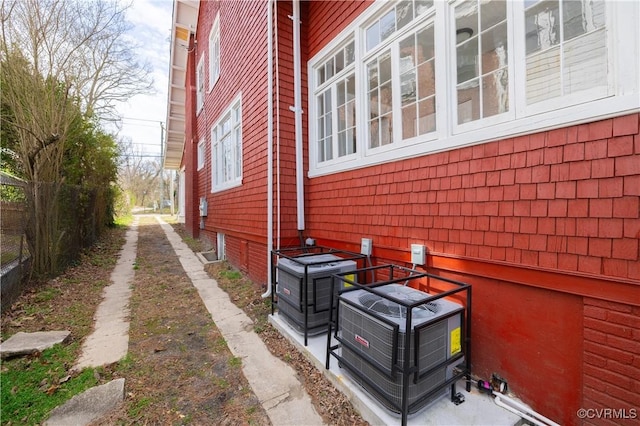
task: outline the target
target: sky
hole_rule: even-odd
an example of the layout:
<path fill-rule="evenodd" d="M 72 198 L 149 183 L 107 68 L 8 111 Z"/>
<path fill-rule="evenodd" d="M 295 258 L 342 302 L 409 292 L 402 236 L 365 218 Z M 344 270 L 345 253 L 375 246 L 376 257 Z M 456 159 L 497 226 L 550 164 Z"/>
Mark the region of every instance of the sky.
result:
<path fill-rule="evenodd" d="M 134 27 L 132 34 L 141 46 L 139 53 L 141 61 L 146 61 L 150 63 L 154 82 L 154 93 L 135 96 L 126 103 L 122 103 L 116 108 L 122 117 L 122 126 L 118 133 L 118 138 L 128 138 L 132 140 L 134 152 L 151 156 L 157 155 L 157 158 L 147 157 L 151 160 L 160 159 L 162 140 L 160 123 L 165 124 L 167 100 L 169 66 L 170 60 L 170 42 L 173 5 L 173 0 L 133 0 L 132 6 L 127 13 L 127 19 Z"/>

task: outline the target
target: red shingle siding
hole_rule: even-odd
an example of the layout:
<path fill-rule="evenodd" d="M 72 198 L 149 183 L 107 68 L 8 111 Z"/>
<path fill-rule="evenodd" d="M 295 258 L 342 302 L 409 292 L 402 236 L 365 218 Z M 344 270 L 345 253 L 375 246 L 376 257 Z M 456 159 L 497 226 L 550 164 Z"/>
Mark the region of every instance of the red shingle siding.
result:
<path fill-rule="evenodd" d="M 640 172 L 640 153 L 628 142 L 639 134 L 638 115 L 634 115 L 501 141 L 317 178 L 310 181 L 308 222 L 316 238 L 358 241 L 364 236 L 374 238 L 374 247 L 390 247 L 405 251 L 411 243 L 422 242 L 435 251 L 497 260 L 516 259 L 533 266 L 557 268 L 568 271 L 600 274 L 636 280 L 640 277 L 631 265 L 639 261 L 640 203 L 636 186 Z M 557 261 L 557 257 L 568 252 L 581 255 L 576 263 L 574 258 Z M 604 269 L 609 260 L 615 260 L 617 267 Z M 564 166 L 564 172 L 554 171 L 550 166 Z M 595 158 L 604 155 L 603 138 L 606 143 L 607 158 Z M 619 134 L 624 131 L 630 134 L 613 136 L 614 127 Z M 503 233 L 499 243 L 493 232 Z M 460 240 L 459 233 L 468 233 L 467 238 Z M 574 133 L 579 137 L 574 143 L 571 138 Z M 392 230 L 401 221 L 404 226 Z M 566 145 L 557 145 L 563 139 Z"/>
<path fill-rule="evenodd" d="M 242 267 L 259 282 L 265 282 L 264 262 L 260 257 L 266 258 L 266 193 L 267 85 L 267 43 L 266 2 L 200 2 L 196 61 L 205 55 L 205 90 L 204 107 L 197 117 L 197 141 L 206 140 L 205 165 L 198 173 L 199 192 L 192 202 L 197 203 L 200 196 L 206 196 L 208 201 L 208 215 L 205 222 L 206 233 L 214 241 L 215 233 L 224 233 L 227 246 L 227 257 L 235 264 Z M 211 128 L 241 92 L 242 96 L 242 186 L 212 193 L 211 170 Z M 209 90 L 208 45 L 209 32 L 218 13 L 220 21 L 220 76 L 214 87 Z M 248 255 L 249 247 L 255 244 L 263 246 L 263 255 L 254 258 Z M 252 22 L 252 31 L 246 32 L 244 22 Z"/>
<path fill-rule="evenodd" d="M 372 1 L 353 0 L 351 1 L 318 1 L 308 2 L 309 7 L 308 24 L 309 56 L 311 57 L 324 47 L 325 44 L 336 36 L 368 7 L 374 2 Z"/>
<path fill-rule="evenodd" d="M 605 409 L 622 410 L 629 417 L 635 412 L 636 416 L 640 415 L 637 411 L 640 406 L 640 338 L 640 307 L 610 302 L 606 302 L 596 299 L 584 298 L 584 377 L 584 401 L 582 406 L 587 409 Z M 616 418 L 616 424 L 637 424 L 637 417 L 633 418 Z M 604 419 L 593 418 L 584 423 L 588 424 L 610 424 Z"/>

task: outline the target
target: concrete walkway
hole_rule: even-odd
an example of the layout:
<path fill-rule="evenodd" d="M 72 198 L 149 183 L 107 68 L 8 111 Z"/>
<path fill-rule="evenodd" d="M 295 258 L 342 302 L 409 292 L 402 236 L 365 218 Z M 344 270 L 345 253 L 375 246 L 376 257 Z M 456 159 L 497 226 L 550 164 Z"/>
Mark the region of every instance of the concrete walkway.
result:
<path fill-rule="evenodd" d="M 274 425 L 323 425 L 323 421 L 314 408 L 308 395 L 291 367 L 270 353 L 266 346 L 253 330 L 252 320 L 231 302 L 228 296 L 206 272 L 203 264 L 166 222 L 156 216 L 182 266 L 195 287 L 234 356 L 242 358 L 243 373 Z M 113 283 L 105 289 L 104 299 L 97 309 L 95 331 L 86 339 L 76 368 L 93 367 L 116 362 L 126 355 L 128 347 L 129 311 L 128 305 L 135 274 L 134 266 L 136 255 L 138 234 L 136 221 L 127 234 L 125 244 L 111 278 Z M 56 409 L 47 421 L 46 425 L 84 425 L 106 413 L 96 412 L 96 394 L 105 399 L 110 397 L 122 400 L 124 383 L 117 383 L 108 385 L 98 393 L 92 389 L 75 397 L 66 404 Z M 105 404 L 106 411 L 113 405 Z"/>
<path fill-rule="evenodd" d="M 111 275 L 111 284 L 104 291 L 104 299 L 98 307 L 94 318 L 95 322 L 93 332 L 85 341 L 82 348 L 82 354 L 73 369 L 78 370 L 88 367 L 96 367 L 116 362 L 126 356 L 128 350 L 129 312 L 128 304 L 131 293 L 131 288 L 135 273 L 134 265 L 136 261 L 138 233 L 137 227 L 138 223 L 137 217 L 126 234 L 126 241 L 121 251 L 116 265 Z"/>

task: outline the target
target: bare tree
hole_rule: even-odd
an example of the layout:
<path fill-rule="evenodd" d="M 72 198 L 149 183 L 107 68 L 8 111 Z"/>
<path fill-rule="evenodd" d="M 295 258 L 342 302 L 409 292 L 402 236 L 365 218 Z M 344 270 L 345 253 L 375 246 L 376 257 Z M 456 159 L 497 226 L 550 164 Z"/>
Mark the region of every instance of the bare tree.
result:
<path fill-rule="evenodd" d="M 114 112 L 115 103 L 152 89 L 150 67 L 135 60 L 135 45 L 127 34 L 130 28 L 125 18 L 126 7 L 122 7 L 117 0 L 1 0 L 0 19 L 2 23 L 0 46 L 0 55 L 2 83 L 1 101 L 12 112 L 2 116 L 2 125 L 14 128 L 19 142 L 16 154 L 26 179 L 32 183 L 27 197 L 32 216 L 27 234 L 34 258 L 33 263 L 37 272 L 54 272 L 57 267 L 56 258 L 61 237 L 57 232 L 57 215 L 56 200 L 62 181 L 60 170 L 66 141 L 73 123 L 88 117 L 107 117 Z"/>
<path fill-rule="evenodd" d="M 162 166 L 159 161 L 154 161 L 147 158 L 141 150 L 136 150 L 130 140 L 120 140 L 120 147 L 121 156 L 119 168 L 119 184 L 128 196 L 132 197 L 134 205 L 145 206 L 145 201 L 156 200 L 161 196 L 158 191 L 159 183 L 162 172 Z"/>

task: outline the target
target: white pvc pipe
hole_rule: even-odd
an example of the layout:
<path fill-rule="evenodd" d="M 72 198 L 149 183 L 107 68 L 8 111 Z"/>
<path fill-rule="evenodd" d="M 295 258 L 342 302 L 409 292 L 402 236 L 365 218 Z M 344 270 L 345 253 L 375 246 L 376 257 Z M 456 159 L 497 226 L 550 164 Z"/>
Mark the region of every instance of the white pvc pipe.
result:
<path fill-rule="evenodd" d="M 294 104 L 293 109 L 295 116 L 295 135 L 296 157 L 296 178 L 297 200 L 297 228 L 299 232 L 305 230 L 304 210 L 303 153 L 302 126 L 301 76 L 300 17 L 300 7 L 299 0 L 293 0 L 293 43 L 294 75 Z"/>
<path fill-rule="evenodd" d="M 273 47 L 273 36 L 272 27 L 273 25 L 272 0 L 267 0 L 267 7 L 267 83 L 268 105 L 267 132 L 267 264 L 268 268 L 267 273 L 267 291 L 261 296 L 264 298 L 271 296 L 272 287 L 271 283 L 272 279 L 271 262 L 271 253 L 273 249 L 273 155 L 272 151 L 273 147 L 273 57 L 272 53 Z"/>
<path fill-rule="evenodd" d="M 494 397 L 494 401 L 497 405 L 506 409 L 539 426 L 560 426 L 559 424 L 534 411 L 525 405 L 499 392 L 493 392 Z"/>

